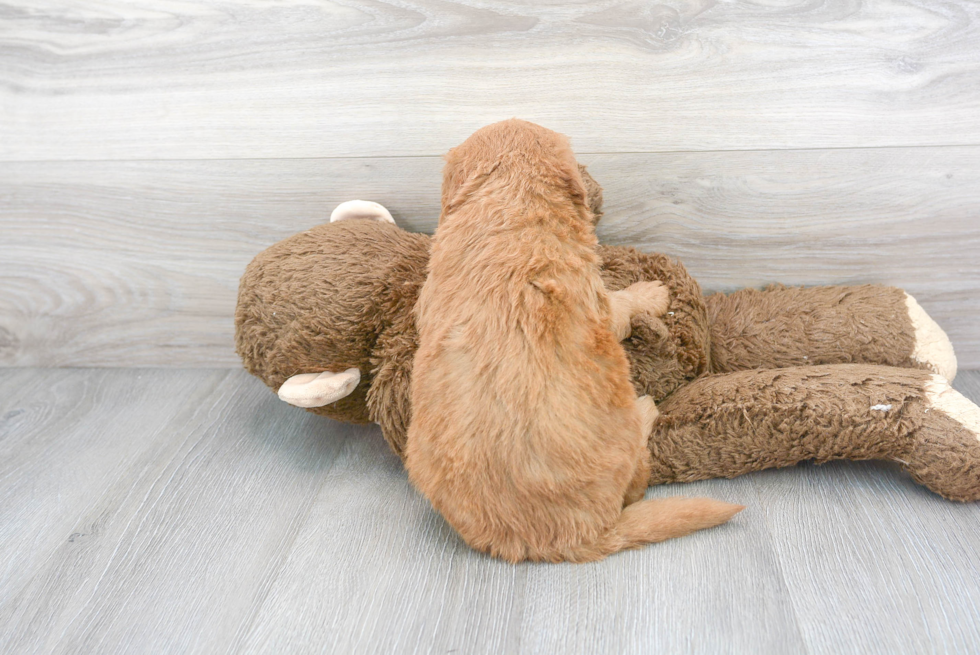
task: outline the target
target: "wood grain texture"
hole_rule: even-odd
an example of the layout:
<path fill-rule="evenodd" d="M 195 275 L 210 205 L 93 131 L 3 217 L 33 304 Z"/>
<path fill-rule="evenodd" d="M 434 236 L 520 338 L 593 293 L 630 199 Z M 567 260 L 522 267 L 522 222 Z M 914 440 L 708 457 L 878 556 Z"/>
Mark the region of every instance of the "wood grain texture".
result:
<path fill-rule="evenodd" d="M 645 251 L 667 253 L 680 259 L 706 290 L 727 291 L 770 284 L 805 285 L 882 283 L 906 289 L 949 334 L 963 369 L 980 367 L 980 155 L 976 148 L 901 149 L 690 154 L 636 156 L 632 166 L 614 156 L 597 156 L 590 165 L 597 179 L 606 180 L 607 212 L 616 219 L 600 226 L 599 237 L 610 244 L 633 245 Z"/>
<path fill-rule="evenodd" d="M 79 525 L 79 518 L 134 462 L 155 456 L 169 435 L 164 431 L 167 422 L 183 420 L 187 404 L 195 404 L 195 395 L 207 393 L 222 378 L 230 374 L 226 371 L 173 371 L 156 373 L 152 387 L 142 371 L 56 370 L 2 369 L 0 430 L 0 552 L 4 553 L 0 567 L 0 585 L 7 600 L 13 597 L 59 548 L 81 548 L 89 535 L 100 533 L 105 516 L 96 516 L 91 524 Z M 151 426 L 144 425 L 146 406 L 152 403 L 160 424 Z"/>
<path fill-rule="evenodd" d="M 826 2 L 719 2 L 715 0 L 616 0 L 561 2 L 451 0 L 299 0 L 253 3 L 145 0 L 138 2 L 46 2 L 6 6 L 0 14 L 0 160 L 280 158 L 441 154 L 480 126 L 516 115 L 573 135 L 579 152 L 627 152 L 919 145 L 980 144 L 980 57 L 980 4 L 966 0 L 833 0 Z"/>
<path fill-rule="evenodd" d="M 980 503 L 953 504 L 915 484 L 896 464 L 835 462 L 822 466 L 800 465 L 789 476 L 785 470 L 764 471 L 750 477 L 774 544 L 808 653 L 877 652 L 959 653 L 976 651 L 980 640 L 980 567 L 976 560 L 980 522 Z M 972 371 L 960 374 L 953 386 L 972 400 L 980 403 L 980 372 Z"/>
<path fill-rule="evenodd" d="M 260 606 L 281 557 L 289 551 L 336 451 L 352 428 L 333 424 L 333 439 L 323 439 L 324 423 L 302 413 L 283 414 L 278 401 L 245 373 L 194 371 L 157 372 L 76 370 L 69 374 L 76 380 L 103 380 L 104 392 L 97 398 L 72 399 L 72 403 L 108 423 L 106 432 L 92 434 L 83 424 L 61 435 L 69 416 L 46 428 L 46 440 L 60 439 L 58 451 L 18 448 L 20 456 L 34 468 L 19 467 L 21 476 L 39 476 L 20 497 L 4 493 L 4 509 L 48 517 L 46 521 L 20 522 L 4 550 L 32 563 L 19 571 L 28 584 L 2 585 L 0 649 L 4 652 L 219 652 Z M 91 480 L 88 488 L 70 485 L 80 466 Z M 140 415 L 141 427 L 120 419 L 119 413 Z M 58 498 L 39 492 L 57 484 L 62 491 Z M 104 462 L 121 460 L 127 448 L 131 456 L 111 470 Z M 43 538 L 53 546 L 40 552 L 31 547 Z M 50 408 L 54 413 L 65 403 L 59 392 Z M 102 476 L 89 470 L 91 463 L 102 464 Z M 45 371 L 38 375 L 48 379 L 65 373 Z M 169 407 L 189 401 L 179 413 Z"/>
<path fill-rule="evenodd" d="M 387 449 L 376 427 L 348 427 L 287 406 L 245 372 L 193 370 L 49 370 L 0 368 L 0 528 L 5 576 L 0 584 L 0 651 L 12 653 L 305 653 L 309 652 L 492 653 L 806 652 L 813 653 L 975 652 L 980 649 L 980 572 L 975 555 L 980 545 L 980 504 L 949 503 L 912 483 L 896 466 L 851 462 L 768 471 L 738 478 L 652 488 L 647 496 L 706 495 L 750 505 L 729 525 L 585 565 L 510 565 L 470 551 L 409 485 L 397 458 Z M 955 386 L 980 401 L 980 372 L 964 372 Z"/>
<path fill-rule="evenodd" d="M 952 504 L 913 482 L 896 464 L 836 462 L 822 466 L 800 465 L 789 476 L 785 470 L 765 471 L 748 477 L 757 489 L 758 506 L 766 522 L 808 653 L 877 652 L 958 653 L 975 651 L 980 645 L 980 568 L 975 557 L 980 541 L 980 503 Z M 965 372 L 953 386 L 975 401 L 980 400 L 980 372 Z"/>
<path fill-rule="evenodd" d="M 244 653 L 321 652 L 599 653 L 692 652 L 791 652 L 802 649 L 786 589 L 761 524 L 750 520 L 654 548 L 630 552 L 593 565 L 509 565 L 470 550 L 408 484 L 399 461 L 377 440 L 354 442 L 333 467 L 308 521 L 242 648 Z M 750 483 L 714 481 L 691 490 L 730 500 L 753 494 Z M 675 495 L 677 490 L 664 488 L 653 495 Z"/>
<path fill-rule="evenodd" d="M 47 163 L 0 163 L 0 366 L 238 366 L 232 343 L 232 319 L 239 275 L 254 255 L 278 240 L 325 220 L 336 203 L 356 197 L 383 202 L 406 230 L 431 232 L 437 221 L 441 162 L 440 158 L 383 158 L 369 159 Z M 605 189 L 606 215 L 598 229 L 602 241 L 678 256 L 707 289 L 728 290 L 777 282 L 808 285 L 877 282 L 906 287 L 950 334 L 963 368 L 980 367 L 980 166 L 980 147 L 594 155 L 581 157 Z"/>
<path fill-rule="evenodd" d="M 844 652 L 970 653 L 980 647 L 980 571 L 975 558 L 980 511 L 976 504 L 954 505 L 916 485 L 895 466 L 866 463 L 835 463 L 822 466 L 802 465 L 787 476 L 778 470 L 753 475 L 759 511 L 765 515 L 804 641 L 807 653 L 829 655 Z"/>

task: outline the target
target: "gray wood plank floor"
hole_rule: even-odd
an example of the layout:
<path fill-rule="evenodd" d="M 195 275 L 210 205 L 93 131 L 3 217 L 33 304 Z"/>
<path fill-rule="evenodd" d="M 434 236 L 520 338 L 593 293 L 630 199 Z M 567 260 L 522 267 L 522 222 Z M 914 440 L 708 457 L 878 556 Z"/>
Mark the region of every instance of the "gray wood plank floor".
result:
<path fill-rule="evenodd" d="M 9 653 L 388 653 L 651 653 L 980 653 L 980 504 L 951 504 L 916 485 L 894 465 L 844 462 L 777 470 L 731 479 L 649 489 L 648 497 L 698 493 L 747 504 L 749 508 L 726 526 L 587 565 L 509 565 L 470 551 L 409 485 L 397 458 L 388 452 L 377 428 L 342 425 L 287 406 L 241 370 L 7 369 L 0 371 L 0 652 Z M 954 386 L 980 401 L 980 372 L 963 372 Z"/>

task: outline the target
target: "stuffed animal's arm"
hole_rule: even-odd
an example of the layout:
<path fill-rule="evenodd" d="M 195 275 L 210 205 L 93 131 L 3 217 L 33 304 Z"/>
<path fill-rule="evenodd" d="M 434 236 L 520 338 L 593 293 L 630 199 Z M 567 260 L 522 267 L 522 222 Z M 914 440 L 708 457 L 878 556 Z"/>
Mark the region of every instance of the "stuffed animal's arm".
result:
<path fill-rule="evenodd" d="M 704 377 L 677 391 L 658 405 L 660 413 L 649 440 L 653 464 L 650 484 L 680 482 L 719 477 L 731 477 L 762 469 L 792 465 L 804 460 L 883 459 L 901 462 L 918 482 L 951 500 L 980 500 L 980 408 L 951 388 L 945 377 L 925 371 L 872 365 L 829 365 L 758 371 L 746 371 Z"/>
<path fill-rule="evenodd" d="M 729 295 L 715 294 L 705 298 L 711 333 L 711 370 L 716 373 L 822 364 L 861 363 L 928 369 L 951 380 L 955 377 L 957 364 L 951 343 L 945 333 L 907 293 L 899 288 L 877 285 L 795 288 L 776 286 L 763 290 L 745 289 Z"/>

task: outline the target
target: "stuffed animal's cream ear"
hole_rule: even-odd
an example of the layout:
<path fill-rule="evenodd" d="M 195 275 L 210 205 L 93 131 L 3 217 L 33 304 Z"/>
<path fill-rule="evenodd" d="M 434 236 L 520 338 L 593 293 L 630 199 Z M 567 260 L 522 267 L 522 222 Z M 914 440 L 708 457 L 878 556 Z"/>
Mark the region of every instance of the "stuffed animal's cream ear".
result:
<path fill-rule="evenodd" d="M 375 220 L 381 222 L 386 222 L 394 224 L 395 222 L 389 211 L 382 205 L 376 202 L 359 200 L 352 200 L 340 204 L 331 212 L 330 223 L 350 219 L 364 219 Z"/>
<path fill-rule="evenodd" d="M 299 374 L 291 377 L 285 381 L 279 389 L 278 394 L 280 399 L 292 405 L 305 408 L 319 407 L 327 405 L 343 398 L 351 394 L 357 386 L 360 380 L 360 374 L 358 368 L 350 368 L 341 373 L 334 373 L 330 372 Z"/>

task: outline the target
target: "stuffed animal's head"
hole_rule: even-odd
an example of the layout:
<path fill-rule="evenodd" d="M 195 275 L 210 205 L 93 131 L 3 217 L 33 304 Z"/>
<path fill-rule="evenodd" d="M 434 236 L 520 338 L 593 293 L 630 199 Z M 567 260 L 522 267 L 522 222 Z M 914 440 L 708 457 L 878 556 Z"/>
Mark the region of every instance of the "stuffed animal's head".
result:
<path fill-rule="evenodd" d="M 283 240 L 264 251 L 249 264 L 241 280 L 236 315 L 236 348 L 247 369 L 265 382 L 287 400 L 332 418 L 353 422 L 370 422 L 367 399 L 377 339 L 396 313 L 410 312 L 416 291 L 405 286 L 405 280 L 391 279 L 406 257 L 421 264 L 410 271 L 421 283 L 428 252 L 428 237 L 408 233 L 385 221 L 354 219 L 321 225 Z M 292 388 L 283 389 L 283 384 L 292 379 Z"/>
<path fill-rule="evenodd" d="M 402 384 L 403 369 L 409 366 L 415 338 L 412 311 L 425 275 L 430 243 L 428 235 L 409 233 L 397 227 L 387 209 L 376 203 L 358 200 L 340 204 L 331 215 L 331 222 L 291 236 L 261 252 L 248 266 L 240 282 L 236 316 L 236 349 L 247 370 L 264 381 L 286 401 L 337 420 L 360 423 L 378 420 L 371 414 L 391 412 L 388 388 L 377 390 L 377 412 L 368 407 L 368 393 L 376 372 L 391 386 Z M 587 199 L 594 214 L 601 217 L 602 189 L 582 166 L 579 171 L 589 194 Z"/>

